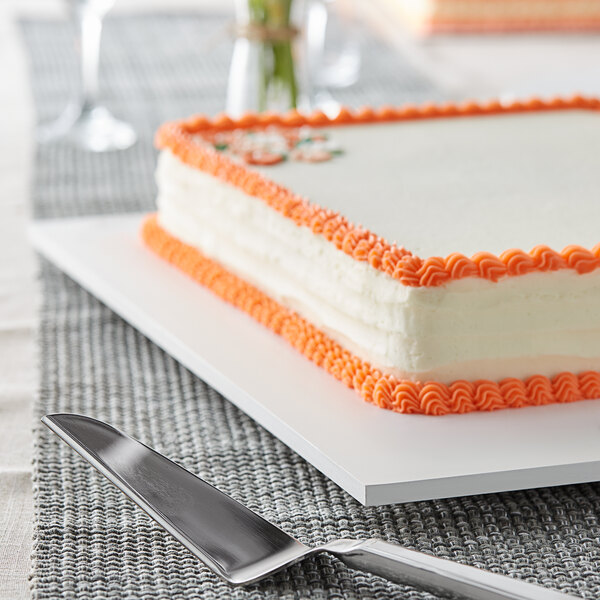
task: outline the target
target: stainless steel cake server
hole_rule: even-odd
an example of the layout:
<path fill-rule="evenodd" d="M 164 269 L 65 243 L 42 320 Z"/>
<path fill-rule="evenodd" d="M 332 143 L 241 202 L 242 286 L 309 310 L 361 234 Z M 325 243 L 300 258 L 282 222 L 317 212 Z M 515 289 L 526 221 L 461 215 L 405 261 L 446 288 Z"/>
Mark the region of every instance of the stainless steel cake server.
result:
<path fill-rule="evenodd" d="M 394 581 L 407 584 L 446 596 L 484 600 L 566 600 L 574 597 L 526 582 L 414 551 L 380 540 L 337 540 L 316 548 L 308 547 L 193 474 L 147 446 L 103 422 L 85 416 L 73 414 L 53 414 L 41 418 L 45 424 L 213 571 L 232 584 L 246 584 L 257 581 L 306 557 L 321 552 L 331 553 L 351 568 L 373 573 Z"/>

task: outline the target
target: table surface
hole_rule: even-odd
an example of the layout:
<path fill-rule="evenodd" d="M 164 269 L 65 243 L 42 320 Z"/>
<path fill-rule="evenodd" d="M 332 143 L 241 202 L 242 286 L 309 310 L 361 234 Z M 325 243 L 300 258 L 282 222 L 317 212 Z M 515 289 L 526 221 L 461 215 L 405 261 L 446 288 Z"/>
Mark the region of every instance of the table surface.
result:
<path fill-rule="evenodd" d="M 5 0 L 0 6 L 0 70 L 8 84 L 0 86 L 0 132 L 0 200 L 3 209 L 0 224 L 3 259 L 0 263 L 0 505 L 3 509 L 0 513 L 0 599 L 18 600 L 29 597 L 28 577 L 33 513 L 31 482 L 31 407 L 37 384 L 35 333 L 39 293 L 36 282 L 36 261 L 25 235 L 28 219 L 28 192 L 34 152 L 34 111 L 27 71 L 26 54 L 19 36 L 17 20 L 21 16 L 44 18 L 64 18 L 64 7 L 59 0 Z M 481 36 L 456 37 L 444 36 L 429 40 L 415 40 L 405 35 L 371 3 L 363 3 L 369 7 L 365 15 L 380 34 L 389 39 L 416 65 L 449 89 L 459 90 L 466 95 L 478 97 L 523 97 L 538 94 L 546 96 L 579 92 L 600 95 L 600 63 L 596 59 L 600 50 L 600 35 Z M 121 8 L 118 3 L 115 10 L 204 10 L 224 7 L 218 0 L 180 0 L 175 4 L 161 0 L 150 2 L 130 0 Z"/>

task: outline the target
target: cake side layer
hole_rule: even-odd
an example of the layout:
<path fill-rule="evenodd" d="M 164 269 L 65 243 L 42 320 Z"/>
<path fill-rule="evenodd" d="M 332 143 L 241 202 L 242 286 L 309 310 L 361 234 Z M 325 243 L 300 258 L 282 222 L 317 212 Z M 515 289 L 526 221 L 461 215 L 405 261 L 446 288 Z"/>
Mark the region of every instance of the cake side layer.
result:
<path fill-rule="evenodd" d="M 568 270 L 549 273 L 536 273 L 495 283 L 475 278 L 454 281 L 441 288 L 415 288 L 399 285 L 397 280 L 351 258 L 305 228 L 299 227 L 255 198 L 200 171 L 192 169 L 166 151 L 160 155 L 158 172 L 160 222 L 172 235 L 193 246 L 269 294 L 275 300 L 297 311 L 362 359 L 399 378 L 448 382 L 459 378 L 498 380 L 508 376 L 523 377 L 536 373 L 550 376 L 565 370 L 579 372 L 600 366 L 600 315 L 596 309 L 600 301 L 600 272 L 579 275 Z"/>
<path fill-rule="evenodd" d="M 254 287 L 229 272 L 220 265 L 204 256 L 196 249 L 177 240 L 158 225 L 156 216 L 150 215 L 145 222 L 141 234 L 145 242 L 153 251 L 228 302 L 241 309 L 282 337 L 316 364 L 359 393 L 367 401 L 396 412 L 435 415 L 538 405 L 560 402 L 569 402 L 600 397 L 600 373 L 593 371 L 576 374 L 563 372 L 550 379 L 537 374 L 524 380 L 508 378 L 498 383 L 487 381 L 459 381 L 446 385 L 436 382 L 419 383 L 404 381 L 382 373 L 346 350 L 304 319 L 280 305 Z"/>
<path fill-rule="evenodd" d="M 366 123 L 392 123 L 424 120 L 429 125 L 433 120 L 450 121 L 484 115 L 511 115 L 570 112 L 580 108 L 595 116 L 600 108 L 600 100 L 576 97 L 569 100 L 556 99 L 547 102 L 536 99 L 523 103 L 517 102 L 505 106 L 498 103 L 450 105 L 372 109 L 366 108 L 354 113 L 343 109 L 335 119 L 329 119 L 321 113 L 305 116 L 295 112 L 284 115 L 247 115 L 235 122 L 225 116 L 209 120 L 200 116 L 181 122 L 165 124 L 156 135 L 159 148 L 170 148 L 183 162 L 229 183 L 258 198 L 287 218 L 319 235 L 359 262 L 367 262 L 374 268 L 391 276 L 407 286 L 435 287 L 466 277 L 478 277 L 494 281 L 535 271 L 544 272 L 570 268 L 578 273 L 587 273 L 600 267 L 600 243 L 590 249 L 570 244 L 560 252 L 544 245 L 536 246 L 528 252 L 510 247 L 497 256 L 492 253 L 479 251 L 470 258 L 456 251 L 445 257 L 433 256 L 422 258 L 387 241 L 369 230 L 354 225 L 340 213 L 306 201 L 303 197 L 218 151 L 209 144 L 199 142 L 199 136 L 237 129 L 246 130 L 271 126 L 290 128 L 306 125 L 321 127 L 355 126 Z M 423 222 L 418 227 L 426 227 L 430 222 Z"/>

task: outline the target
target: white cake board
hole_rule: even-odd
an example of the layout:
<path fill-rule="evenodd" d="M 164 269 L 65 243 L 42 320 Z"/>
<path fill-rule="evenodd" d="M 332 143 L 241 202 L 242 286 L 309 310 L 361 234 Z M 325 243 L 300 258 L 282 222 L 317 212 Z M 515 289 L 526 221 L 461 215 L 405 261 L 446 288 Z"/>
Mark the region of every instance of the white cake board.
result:
<path fill-rule="evenodd" d="M 31 225 L 31 240 L 38 251 L 161 347 L 366 506 L 600 480 L 600 400 L 495 412 L 435 417 L 396 414 L 365 403 L 361 398 L 294 350 L 285 341 L 219 299 L 146 249 L 138 236 L 142 215 L 130 215 L 43 221 Z"/>

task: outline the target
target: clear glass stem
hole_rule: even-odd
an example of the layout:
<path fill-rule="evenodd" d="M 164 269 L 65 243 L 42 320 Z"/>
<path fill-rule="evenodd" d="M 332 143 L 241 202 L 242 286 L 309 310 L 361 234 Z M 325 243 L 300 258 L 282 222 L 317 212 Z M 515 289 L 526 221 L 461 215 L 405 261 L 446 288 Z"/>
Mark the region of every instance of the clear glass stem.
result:
<path fill-rule="evenodd" d="M 77 35 L 80 51 L 80 65 L 81 81 L 77 101 L 70 103 L 57 119 L 38 128 L 38 140 L 42 143 L 48 143 L 59 140 L 64 140 L 88 151 L 101 152 L 129 148 L 136 140 L 136 133 L 130 125 L 115 118 L 107 108 L 98 104 L 100 44 L 104 17 L 113 4 L 113 0 L 71 0 L 72 14 L 77 26 Z"/>
<path fill-rule="evenodd" d="M 81 101 L 83 110 L 90 110 L 96 105 L 98 97 L 98 79 L 101 36 L 102 30 L 103 14 L 99 14 L 90 7 L 88 3 L 83 3 L 77 10 L 79 41 L 81 52 Z"/>

